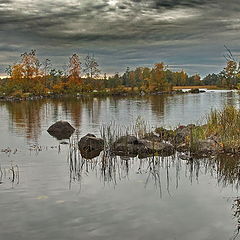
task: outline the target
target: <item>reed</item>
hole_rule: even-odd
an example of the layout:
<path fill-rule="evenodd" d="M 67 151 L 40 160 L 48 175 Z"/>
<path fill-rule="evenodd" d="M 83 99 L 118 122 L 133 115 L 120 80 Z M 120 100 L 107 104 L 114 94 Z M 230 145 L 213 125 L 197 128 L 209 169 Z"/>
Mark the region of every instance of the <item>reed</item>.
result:
<path fill-rule="evenodd" d="M 222 147 L 224 151 L 229 152 L 236 152 L 240 150 L 240 110 L 233 106 L 225 106 L 223 110 L 212 110 L 208 116 L 207 115 L 206 134 L 207 137 L 214 136 L 218 142 Z"/>
<path fill-rule="evenodd" d="M 126 136 L 130 135 L 135 136 L 138 138 L 142 138 L 151 132 L 150 130 L 150 126 L 147 121 L 146 121 L 141 117 L 137 117 L 137 118 L 134 123 L 127 126 L 122 126 L 113 121 L 108 124 L 103 124 L 100 128 L 100 135 L 103 139 L 105 143 L 105 150 L 110 149 L 114 142 L 122 136 Z"/>

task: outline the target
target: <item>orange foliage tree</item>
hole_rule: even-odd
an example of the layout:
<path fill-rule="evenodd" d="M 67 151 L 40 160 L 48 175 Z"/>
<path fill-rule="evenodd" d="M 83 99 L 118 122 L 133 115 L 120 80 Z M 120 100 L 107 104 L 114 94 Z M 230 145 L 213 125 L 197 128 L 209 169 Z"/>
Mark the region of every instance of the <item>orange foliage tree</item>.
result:
<path fill-rule="evenodd" d="M 73 54 L 69 59 L 69 67 L 68 72 L 69 72 L 67 85 L 71 91 L 81 91 L 83 87 L 82 85 L 81 70 L 81 64 L 79 56 L 77 54 Z"/>

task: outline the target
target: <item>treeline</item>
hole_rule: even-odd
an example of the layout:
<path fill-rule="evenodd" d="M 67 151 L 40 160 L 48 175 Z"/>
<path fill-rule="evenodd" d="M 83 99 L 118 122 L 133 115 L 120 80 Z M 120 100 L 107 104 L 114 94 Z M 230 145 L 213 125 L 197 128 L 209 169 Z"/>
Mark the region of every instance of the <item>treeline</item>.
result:
<path fill-rule="evenodd" d="M 93 92 L 114 92 L 134 91 L 157 92 L 171 91 L 173 86 L 216 85 L 224 87 L 234 87 L 238 86 L 240 78 L 239 64 L 235 61 L 231 59 L 227 60 L 227 65 L 221 73 L 209 75 L 202 80 L 198 74 L 190 76 L 184 71 L 172 71 L 162 62 L 154 64 L 152 68 L 146 67 L 138 67 L 132 71 L 128 67 L 123 74 L 116 73 L 112 76 L 107 76 L 107 74 L 102 74 L 99 65 L 94 56 L 88 55 L 81 61 L 79 55 L 73 54 L 69 59 L 68 65 L 62 70 L 53 69 L 51 62 L 48 58 L 41 63 L 34 50 L 22 54 L 18 62 L 8 67 L 6 71 L 9 77 L 0 81 L 0 93 L 7 95 L 17 95 L 32 94 L 36 95 L 53 94 L 71 94 Z"/>
<path fill-rule="evenodd" d="M 216 85 L 220 87 L 235 88 L 240 89 L 240 65 L 237 61 L 233 60 L 228 60 L 226 66 L 221 72 L 217 74 L 213 73 L 214 74 L 209 74 L 205 77 L 204 77 L 202 82 L 203 82 L 204 85 Z"/>

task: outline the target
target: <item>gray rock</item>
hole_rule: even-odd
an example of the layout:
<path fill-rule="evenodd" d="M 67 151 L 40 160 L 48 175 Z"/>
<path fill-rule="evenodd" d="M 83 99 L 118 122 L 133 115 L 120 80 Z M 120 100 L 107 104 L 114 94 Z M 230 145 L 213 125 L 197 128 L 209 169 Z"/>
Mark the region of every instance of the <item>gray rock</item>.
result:
<path fill-rule="evenodd" d="M 99 156 L 101 152 L 101 150 L 96 150 L 88 151 L 80 150 L 81 156 L 86 159 L 92 159 Z"/>
<path fill-rule="evenodd" d="M 143 147 L 139 149 L 139 153 L 141 154 L 150 153 L 150 154 L 157 153 L 162 156 L 169 156 L 174 154 L 175 150 L 173 145 L 169 143 L 163 142 L 150 141 L 146 140 L 142 140 L 141 142 L 143 146 Z"/>
<path fill-rule="evenodd" d="M 111 151 L 117 155 L 126 156 L 133 155 L 137 155 L 139 148 L 141 144 L 137 138 L 137 137 L 129 135 L 125 136 L 123 136 L 119 138 L 119 139 L 114 142 L 111 148 Z"/>
<path fill-rule="evenodd" d="M 133 136 L 125 136 L 120 138 L 113 144 L 113 145 L 111 150 L 114 154 L 124 156 L 129 156 L 129 155 L 133 156 L 137 156 L 138 155 L 142 157 L 144 156 L 148 156 L 156 153 L 163 156 L 168 156 L 173 154 L 174 152 L 174 146 L 168 143 L 157 141 L 151 141 L 144 139 L 140 140 Z"/>
<path fill-rule="evenodd" d="M 126 135 L 128 136 L 123 136 L 121 137 L 117 140 L 116 141 L 114 144 L 137 144 L 139 143 L 139 139 L 138 141 L 137 137 L 130 135 Z"/>
<path fill-rule="evenodd" d="M 59 140 L 65 139 L 69 139 L 74 132 L 75 130 L 71 125 L 71 124 L 66 121 L 58 121 L 49 127 L 48 130 L 47 130 L 50 135 L 57 138 Z"/>
<path fill-rule="evenodd" d="M 219 152 L 220 148 L 220 147 L 215 141 L 211 139 L 206 139 L 208 140 L 199 140 L 195 149 L 193 150 L 192 151 L 193 155 L 200 156 L 207 156 L 212 154 L 216 152 Z"/>
<path fill-rule="evenodd" d="M 184 143 L 187 137 L 190 136 L 192 128 L 196 127 L 194 126 L 196 125 L 190 124 L 186 126 L 179 126 L 175 131 L 175 140 L 174 138 L 175 144 L 179 144 Z"/>
<path fill-rule="evenodd" d="M 189 146 L 190 145 L 186 143 L 182 143 L 178 145 L 176 149 L 177 149 L 178 152 L 186 152 L 190 150 Z"/>
<path fill-rule="evenodd" d="M 188 161 L 193 160 L 191 156 L 186 154 L 181 154 L 178 156 L 181 160 L 185 160 Z"/>
<path fill-rule="evenodd" d="M 89 154 L 89 156 L 91 152 L 94 152 L 93 155 L 96 155 L 98 151 L 100 153 L 104 148 L 104 140 L 100 138 L 97 138 L 95 135 L 91 134 L 87 134 L 86 136 L 82 137 L 78 143 L 78 146 L 82 155 L 86 155 Z"/>

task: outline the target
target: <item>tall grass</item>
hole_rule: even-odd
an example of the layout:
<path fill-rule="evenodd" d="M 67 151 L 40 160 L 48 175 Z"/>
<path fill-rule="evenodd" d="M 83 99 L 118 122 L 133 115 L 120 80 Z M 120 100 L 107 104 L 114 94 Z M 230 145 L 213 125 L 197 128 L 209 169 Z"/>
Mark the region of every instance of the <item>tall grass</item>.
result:
<path fill-rule="evenodd" d="M 239 151 L 240 149 L 240 110 L 235 107 L 231 106 L 225 106 L 223 110 L 212 110 L 208 116 L 207 117 L 206 132 L 206 136 L 212 136 L 216 137 L 217 142 L 223 147 L 223 150 L 234 152 Z"/>
<path fill-rule="evenodd" d="M 114 121 L 107 124 L 102 125 L 100 129 L 100 134 L 103 139 L 105 143 L 105 149 L 110 149 L 114 142 L 122 136 L 126 136 L 130 135 L 135 136 L 139 138 L 143 138 L 145 136 L 150 133 L 150 126 L 147 121 L 146 121 L 141 117 L 137 117 L 137 118 L 134 123 L 127 126 L 122 126 L 118 124 Z"/>

